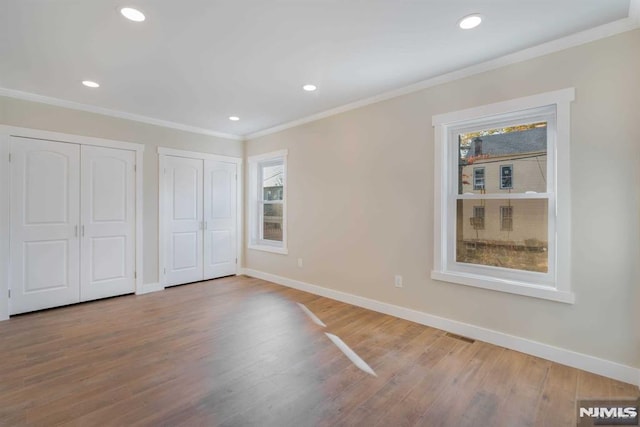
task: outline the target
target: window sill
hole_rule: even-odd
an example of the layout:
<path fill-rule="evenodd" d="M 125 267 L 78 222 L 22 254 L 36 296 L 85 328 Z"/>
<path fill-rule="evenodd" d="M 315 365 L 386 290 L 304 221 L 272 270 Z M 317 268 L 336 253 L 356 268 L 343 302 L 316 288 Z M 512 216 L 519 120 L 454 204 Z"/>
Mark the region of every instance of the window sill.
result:
<path fill-rule="evenodd" d="M 278 254 L 287 255 L 289 250 L 285 247 L 279 247 L 267 245 L 255 244 L 249 244 L 248 249 L 256 250 L 274 253 Z"/>
<path fill-rule="evenodd" d="M 575 296 L 572 292 L 561 291 L 550 287 L 515 281 L 488 277 L 465 273 L 446 271 L 431 271 L 431 278 L 437 280 L 497 291 L 537 298 L 571 304 L 575 304 Z"/>

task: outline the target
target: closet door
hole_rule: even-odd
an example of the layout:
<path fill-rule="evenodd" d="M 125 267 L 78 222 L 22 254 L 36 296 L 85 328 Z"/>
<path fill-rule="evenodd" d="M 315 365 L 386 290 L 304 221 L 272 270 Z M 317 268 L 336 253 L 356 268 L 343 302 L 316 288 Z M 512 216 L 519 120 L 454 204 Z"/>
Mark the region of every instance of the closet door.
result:
<path fill-rule="evenodd" d="M 11 283 L 10 315 L 79 302 L 80 297 L 79 274 L 79 174 L 79 145 L 16 137 L 10 138 L 11 167 L 11 193 L 10 197 L 11 211 L 11 258 L 10 265 Z"/>
<path fill-rule="evenodd" d="M 168 286 L 203 280 L 203 192 L 202 188 L 203 178 L 203 160 L 166 156 L 164 175 L 165 204 L 164 208 L 165 226 L 165 285 Z"/>
<path fill-rule="evenodd" d="M 236 164 L 219 161 L 205 160 L 204 173 L 204 278 L 209 279 L 236 274 L 237 216 L 236 191 Z"/>
<path fill-rule="evenodd" d="M 81 152 L 81 177 L 81 247 L 82 251 L 81 268 L 81 285 L 80 300 L 85 301 L 131 293 L 135 290 L 134 270 L 135 260 L 135 152 L 126 150 L 89 146 L 83 146 Z"/>

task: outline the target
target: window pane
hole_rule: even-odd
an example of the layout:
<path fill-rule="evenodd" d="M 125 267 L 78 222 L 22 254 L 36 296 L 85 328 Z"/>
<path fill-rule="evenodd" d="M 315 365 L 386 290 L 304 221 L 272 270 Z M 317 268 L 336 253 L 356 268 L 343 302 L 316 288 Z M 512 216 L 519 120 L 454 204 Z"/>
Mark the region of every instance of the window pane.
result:
<path fill-rule="evenodd" d="M 275 204 L 265 203 L 263 206 L 263 240 L 282 241 L 283 239 L 283 204 Z"/>
<path fill-rule="evenodd" d="M 473 184 L 474 190 L 484 190 L 485 186 L 485 168 L 483 167 L 474 167 L 473 170 Z"/>
<path fill-rule="evenodd" d="M 466 263 L 538 272 L 548 272 L 548 231 L 547 227 L 548 207 L 548 199 L 496 199 L 474 200 L 457 200 L 457 222 L 456 226 L 457 244 L 456 261 Z"/>
<path fill-rule="evenodd" d="M 478 206 L 473 206 L 473 215 L 470 220 L 471 227 L 475 230 L 484 230 L 485 226 L 484 224 L 485 218 L 485 205 L 480 205 Z"/>
<path fill-rule="evenodd" d="M 547 122 L 536 123 L 464 133 L 458 136 L 458 194 L 469 193 L 481 194 L 490 193 L 523 193 L 529 191 L 541 193 L 546 192 L 547 154 Z"/>
<path fill-rule="evenodd" d="M 277 164 L 272 164 L 262 167 L 262 180 L 263 200 L 267 201 L 270 200 L 283 200 L 283 189 L 284 177 L 283 172 L 284 168 L 282 163 Z"/>
<path fill-rule="evenodd" d="M 512 177 L 513 169 L 513 165 L 500 165 L 500 189 L 509 189 L 513 188 L 513 181 Z"/>

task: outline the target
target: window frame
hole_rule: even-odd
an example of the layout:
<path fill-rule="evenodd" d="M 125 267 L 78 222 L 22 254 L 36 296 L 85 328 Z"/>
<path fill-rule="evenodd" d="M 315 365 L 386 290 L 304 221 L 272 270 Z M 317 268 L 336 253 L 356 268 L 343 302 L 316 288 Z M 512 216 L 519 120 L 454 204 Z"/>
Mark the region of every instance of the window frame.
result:
<path fill-rule="evenodd" d="M 498 291 L 573 304 L 576 296 L 571 292 L 570 221 L 570 165 L 569 161 L 570 127 L 570 104 L 575 98 L 575 88 L 568 88 L 433 116 L 432 122 L 435 136 L 434 189 L 434 262 L 431 277 L 437 280 Z M 544 199 L 548 199 L 549 271 L 545 273 L 460 263 L 456 261 L 455 253 L 456 243 L 456 204 L 459 199 Z M 542 116 L 548 122 L 547 159 L 547 193 L 534 193 L 458 194 L 457 176 L 458 168 L 458 135 L 467 131 L 509 126 L 513 124 L 528 122 Z"/>
<path fill-rule="evenodd" d="M 476 230 L 485 230 L 485 223 L 486 207 L 483 205 L 474 205 L 473 208 L 473 218 L 475 218 L 477 222 L 477 225 L 473 227 Z M 478 215 L 479 212 L 482 212 L 482 215 Z"/>
<path fill-rule="evenodd" d="M 482 191 L 485 190 L 486 186 L 486 170 L 484 166 L 480 166 L 482 167 L 474 167 L 473 170 L 473 190 L 478 190 Z M 478 177 L 475 175 L 479 172 L 482 172 L 481 185 L 478 185 L 477 182 Z"/>
<path fill-rule="evenodd" d="M 502 190 L 512 190 L 514 186 L 513 185 L 513 168 L 514 170 L 513 164 L 509 164 L 507 165 L 500 165 L 499 168 L 499 188 Z M 509 169 L 510 171 L 509 180 L 510 178 L 510 185 L 505 187 L 504 183 L 504 179 L 503 170 L 505 169 Z"/>
<path fill-rule="evenodd" d="M 514 207 L 511 205 L 499 205 L 500 213 L 500 231 L 505 231 L 509 232 L 513 231 L 513 217 Z M 509 225 L 505 227 L 505 219 Z M 504 214 L 508 211 L 508 215 Z"/>
<path fill-rule="evenodd" d="M 247 247 L 250 249 L 282 254 L 288 254 L 287 239 L 287 209 L 288 177 L 287 164 L 288 150 L 280 150 L 272 152 L 248 157 L 249 183 L 249 201 L 248 205 L 249 223 L 249 229 Z M 265 167 L 276 165 L 281 163 L 283 166 L 283 189 L 282 200 L 264 200 L 264 193 L 262 185 L 263 171 Z M 283 213 L 282 228 L 283 237 L 282 241 L 270 240 L 264 238 L 263 220 L 264 216 L 264 206 L 268 204 L 281 204 Z"/>

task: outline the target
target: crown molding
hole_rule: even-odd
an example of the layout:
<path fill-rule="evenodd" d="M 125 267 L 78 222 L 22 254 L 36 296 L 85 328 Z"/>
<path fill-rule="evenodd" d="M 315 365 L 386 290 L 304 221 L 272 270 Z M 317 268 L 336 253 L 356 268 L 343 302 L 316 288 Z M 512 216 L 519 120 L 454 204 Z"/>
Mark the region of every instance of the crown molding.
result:
<path fill-rule="evenodd" d="M 373 104 L 481 73 L 542 56 L 625 32 L 640 28 L 640 0 L 630 0 L 628 17 L 510 54 L 471 66 L 437 76 L 397 89 L 347 104 L 305 117 L 245 135 L 230 134 L 184 124 L 121 111 L 104 108 L 37 94 L 0 87 L 0 96 L 36 102 L 139 122 L 183 131 L 239 141 L 244 141 L 257 138 Z"/>
<path fill-rule="evenodd" d="M 61 99 L 10 89 L 0 87 L 0 96 L 41 103 L 76 110 L 104 115 L 163 127 L 183 131 L 239 141 L 244 140 L 241 136 L 233 134 L 224 133 L 202 128 L 169 121 L 154 118 L 136 114 L 89 105 Z"/>
<path fill-rule="evenodd" d="M 401 96 L 499 68 L 581 45 L 629 31 L 640 28 L 640 0 L 631 0 L 628 17 L 551 41 L 507 55 L 464 68 L 427 79 L 411 85 L 357 101 L 263 130 L 245 135 L 243 139 L 248 140 L 257 138 L 356 109 L 369 105 Z"/>

